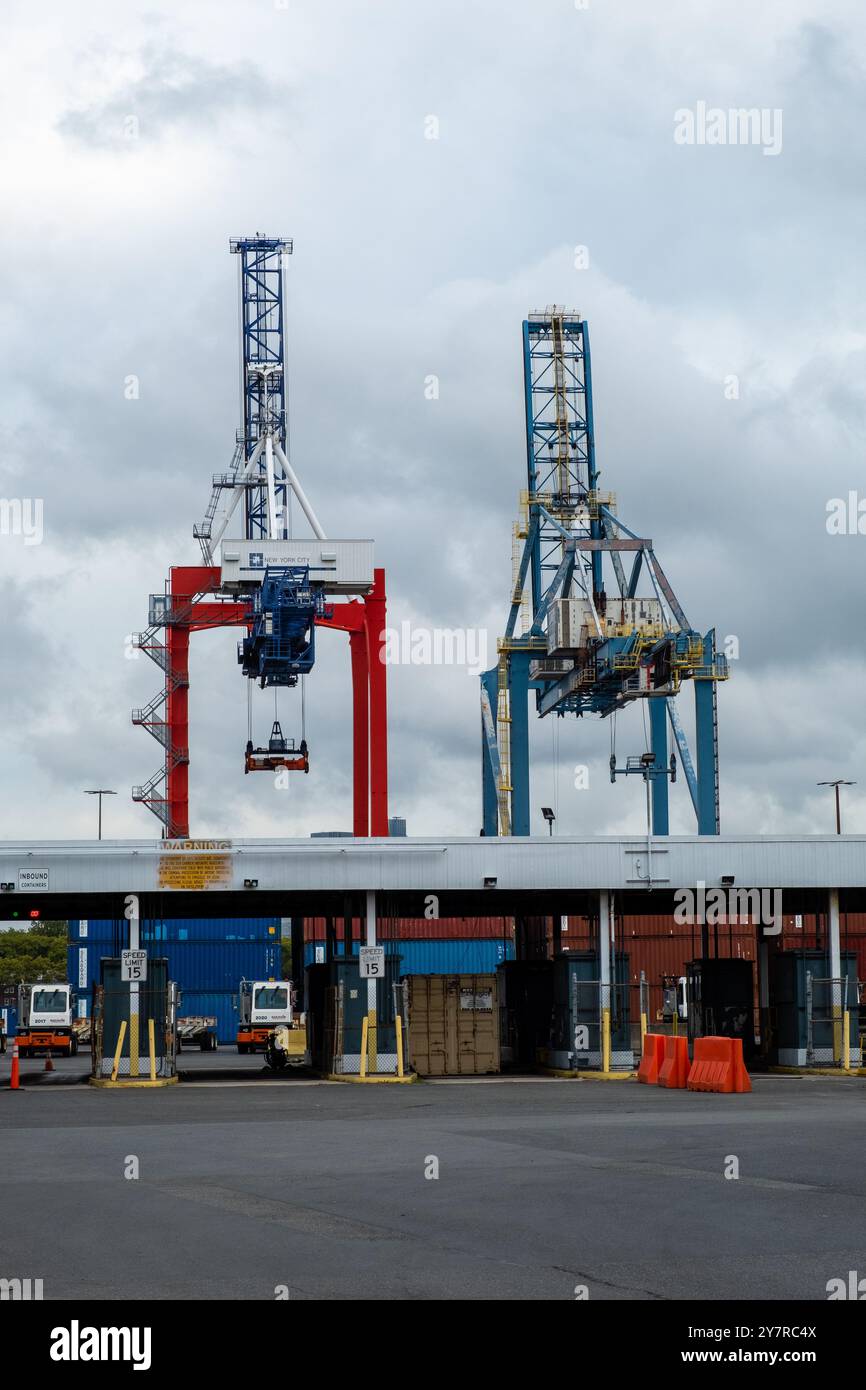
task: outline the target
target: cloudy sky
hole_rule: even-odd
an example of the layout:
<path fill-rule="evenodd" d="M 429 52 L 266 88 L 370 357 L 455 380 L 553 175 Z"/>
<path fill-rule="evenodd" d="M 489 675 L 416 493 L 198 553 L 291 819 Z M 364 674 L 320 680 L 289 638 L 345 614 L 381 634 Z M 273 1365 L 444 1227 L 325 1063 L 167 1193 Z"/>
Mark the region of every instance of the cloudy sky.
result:
<path fill-rule="evenodd" d="M 191 527 L 205 512 L 212 472 L 228 467 L 237 420 L 237 269 L 228 238 L 258 231 L 295 238 L 289 280 L 292 459 L 330 536 L 373 536 L 388 577 L 391 621 L 485 630 L 492 662 L 510 596 L 512 523 L 525 474 L 519 324 L 528 311 L 557 301 L 591 323 L 599 466 L 629 526 L 650 537 L 693 625 L 737 638 L 740 654 L 720 695 L 722 829 L 734 833 L 824 832 L 833 829 L 831 795 L 817 781 L 847 776 L 846 829 L 866 832 L 865 536 L 827 534 L 828 499 L 866 496 L 866 311 L 863 268 L 866 28 L 859 0 L 659 0 L 436 0 L 175 0 L 167 4 L 5 0 L 1 130 L 3 259 L 0 499 L 42 499 L 43 543 L 0 534 L 2 654 L 2 835 L 82 838 L 95 832 L 95 807 L 82 788 L 113 786 L 106 833 L 150 838 L 159 825 L 128 793 L 160 765 L 160 748 L 128 718 L 161 684 L 148 658 L 130 659 L 126 635 L 146 626 L 148 593 L 161 590 L 170 564 L 197 562 Z M 192 832 L 296 836 L 351 824 L 350 681 L 345 637 L 323 633 L 306 703 L 312 772 L 278 793 L 269 777 L 243 777 L 247 695 L 230 631 L 195 637 L 190 681 Z M 463 669 L 391 667 L 391 807 L 417 833 L 475 834 L 481 821 L 478 679 Z M 543 720 L 533 724 L 533 814 L 554 803 L 562 832 L 612 834 L 644 825 L 641 787 L 608 783 L 609 723 Z M 676 142 L 678 110 L 765 109 L 782 147 Z M 618 753 L 644 750 L 642 711 L 634 706 L 617 721 Z M 673 789 L 672 830 L 692 832 L 692 809 L 682 781 Z M 286 732 L 299 733 L 298 699 L 283 694 L 279 711 Z M 255 736 L 268 734 L 274 700 L 258 693 Z M 590 790 L 573 789 L 575 764 L 590 766 Z M 424 396 L 429 375 L 439 377 L 439 400 Z M 128 377 L 139 378 L 139 399 L 125 399 Z"/>

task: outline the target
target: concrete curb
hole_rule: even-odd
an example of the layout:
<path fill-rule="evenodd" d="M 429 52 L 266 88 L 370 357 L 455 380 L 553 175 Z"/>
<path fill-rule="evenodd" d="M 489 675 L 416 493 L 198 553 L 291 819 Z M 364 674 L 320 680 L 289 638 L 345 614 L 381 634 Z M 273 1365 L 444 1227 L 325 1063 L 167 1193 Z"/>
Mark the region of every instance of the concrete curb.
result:
<path fill-rule="evenodd" d="M 579 1081 L 589 1080 L 594 1081 L 626 1081 L 636 1079 L 637 1071 L 619 1071 L 613 1072 L 591 1071 L 575 1071 L 544 1067 L 537 1067 L 537 1074 Z"/>
<path fill-rule="evenodd" d="M 147 1079 L 123 1079 L 112 1080 L 108 1078 L 89 1078 L 88 1085 L 98 1088 L 109 1089 L 158 1088 L 179 1084 L 177 1075 L 166 1078 L 159 1078 L 155 1080 Z"/>
<path fill-rule="evenodd" d="M 362 1077 L 358 1075 L 344 1074 L 327 1074 L 326 1080 L 336 1082 L 344 1082 L 360 1084 L 410 1084 L 419 1081 L 417 1074 L 413 1073 L 402 1077 L 394 1075 L 375 1075 Z"/>

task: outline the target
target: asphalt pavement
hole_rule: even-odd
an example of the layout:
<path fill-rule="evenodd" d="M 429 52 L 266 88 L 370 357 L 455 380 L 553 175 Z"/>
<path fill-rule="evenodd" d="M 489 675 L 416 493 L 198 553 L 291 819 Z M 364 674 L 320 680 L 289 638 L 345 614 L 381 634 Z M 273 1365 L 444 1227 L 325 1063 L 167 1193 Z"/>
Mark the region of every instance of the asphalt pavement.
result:
<path fill-rule="evenodd" d="M 574 1299 L 586 1291 L 591 1299 L 826 1299 L 827 1280 L 866 1270 L 866 1179 L 862 1157 L 866 1079 L 757 1077 L 751 1096 L 667 1092 L 633 1083 L 535 1079 L 451 1079 L 405 1086 L 361 1086 L 288 1077 L 260 1079 L 260 1061 L 234 1055 L 224 1082 L 208 1079 L 207 1054 L 195 1054 L 186 1083 L 156 1091 L 103 1091 L 72 1083 L 74 1058 L 40 1082 L 25 1063 L 23 1091 L 0 1090 L 0 1277 L 43 1278 L 45 1298 L 356 1299 Z M 5 1087 L 9 1058 L 0 1059 L 0 1087 Z"/>

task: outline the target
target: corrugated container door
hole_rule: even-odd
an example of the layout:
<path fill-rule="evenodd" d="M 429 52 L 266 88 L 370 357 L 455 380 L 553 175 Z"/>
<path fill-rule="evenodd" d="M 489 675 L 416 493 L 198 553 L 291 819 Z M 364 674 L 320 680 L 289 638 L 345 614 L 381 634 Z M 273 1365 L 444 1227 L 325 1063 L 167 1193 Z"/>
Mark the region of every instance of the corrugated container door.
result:
<path fill-rule="evenodd" d="M 457 1068 L 458 1074 L 475 1074 L 498 1073 L 500 1069 L 498 1011 L 496 1000 L 496 975 L 462 975 L 455 980 L 456 990 L 452 990 L 453 1004 L 456 1014 Z"/>
<path fill-rule="evenodd" d="M 410 1063 L 421 1076 L 441 1076 L 447 1073 L 445 1001 L 445 978 L 440 976 L 409 976 L 409 1025 Z"/>

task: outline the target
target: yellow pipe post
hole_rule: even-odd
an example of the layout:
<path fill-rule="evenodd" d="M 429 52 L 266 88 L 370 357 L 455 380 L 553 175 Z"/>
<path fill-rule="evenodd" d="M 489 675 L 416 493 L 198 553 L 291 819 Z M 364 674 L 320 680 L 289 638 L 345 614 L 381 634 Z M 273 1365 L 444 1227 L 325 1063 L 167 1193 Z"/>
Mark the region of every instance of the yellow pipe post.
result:
<path fill-rule="evenodd" d="M 116 1081 L 118 1073 L 120 1058 L 127 1027 L 126 1020 L 122 1020 L 120 1026 L 118 1037 L 117 1047 L 114 1056 L 114 1060 L 111 1078 L 112 1081 Z"/>
<path fill-rule="evenodd" d="M 367 1050 L 369 1021 L 366 1015 L 362 1022 L 361 1046 L 360 1061 L 360 1070 L 359 1072 L 361 1079 L 366 1079 L 367 1073 Z"/>
<path fill-rule="evenodd" d="M 156 1065 L 155 1042 L 154 1022 L 153 1018 L 148 1018 L 148 1033 L 150 1064 L 150 1080 L 156 1081 Z"/>
<path fill-rule="evenodd" d="M 398 1015 L 396 1019 L 396 1040 L 397 1062 L 397 1075 L 402 1078 L 404 1074 L 403 1053 L 402 1022 L 402 1018 Z"/>
<path fill-rule="evenodd" d="M 648 1030 L 648 1020 L 646 1012 L 642 1010 L 640 1017 L 641 1054 L 643 1055 L 645 1037 Z"/>
<path fill-rule="evenodd" d="M 610 1008 L 605 1008 L 602 1012 L 602 1071 L 607 1074 L 610 1070 L 611 1054 Z"/>
<path fill-rule="evenodd" d="M 374 1075 L 377 1071 L 377 1015 L 375 1010 L 370 1010 L 368 1014 L 367 1045 L 367 1060 L 369 1073 Z"/>
<path fill-rule="evenodd" d="M 132 992 L 133 985 L 130 990 L 130 1075 L 137 1078 L 139 1074 L 139 1054 L 140 1050 L 139 1027 L 138 992 L 136 987 L 134 996 Z"/>
<path fill-rule="evenodd" d="M 843 1011 L 843 1034 L 842 1047 L 843 1067 L 846 1072 L 850 1069 L 850 1046 L 849 1023 L 849 1010 Z"/>

